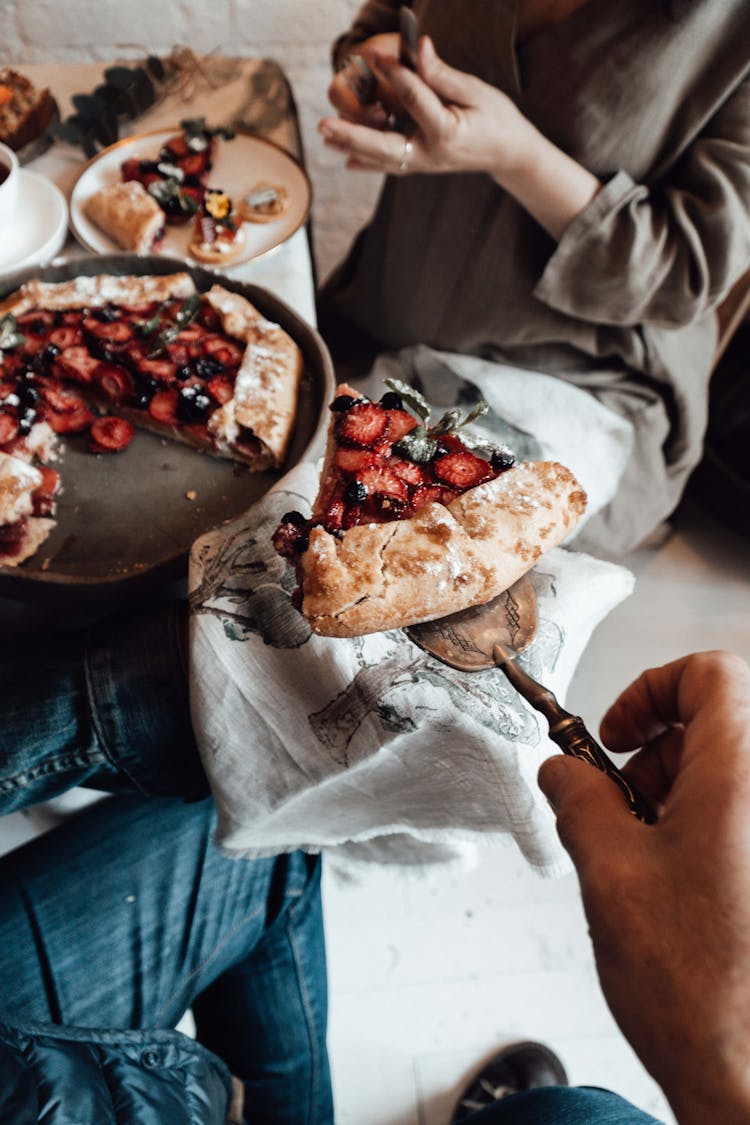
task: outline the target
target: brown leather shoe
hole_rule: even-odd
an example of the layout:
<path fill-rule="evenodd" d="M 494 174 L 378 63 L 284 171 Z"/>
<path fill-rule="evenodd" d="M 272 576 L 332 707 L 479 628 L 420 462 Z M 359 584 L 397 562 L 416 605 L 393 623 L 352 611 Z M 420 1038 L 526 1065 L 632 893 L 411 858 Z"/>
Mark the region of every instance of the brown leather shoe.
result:
<path fill-rule="evenodd" d="M 568 1085 L 568 1078 L 562 1063 L 552 1050 L 539 1042 L 527 1041 L 509 1045 L 488 1061 L 471 1081 L 462 1094 L 454 1110 L 450 1125 L 454 1125 L 478 1110 L 482 1109 L 507 1096 L 521 1091 L 543 1087 Z"/>

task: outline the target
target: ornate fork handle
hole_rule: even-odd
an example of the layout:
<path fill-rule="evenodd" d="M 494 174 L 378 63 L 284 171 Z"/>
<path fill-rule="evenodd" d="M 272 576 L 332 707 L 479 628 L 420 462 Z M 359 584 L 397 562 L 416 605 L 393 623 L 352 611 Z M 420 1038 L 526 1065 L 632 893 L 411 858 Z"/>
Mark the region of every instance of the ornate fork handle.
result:
<path fill-rule="evenodd" d="M 559 708 L 560 712 L 563 716 L 555 727 L 550 725 L 549 735 L 560 747 L 564 753 L 587 761 L 609 777 L 620 788 L 632 813 L 645 823 L 650 824 L 655 823 L 657 817 L 649 802 L 628 780 L 607 756 L 603 750 L 587 730 L 581 718 L 570 714 Z"/>
<path fill-rule="evenodd" d="M 587 761 L 613 780 L 621 791 L 632 813 L 645 823 L 650 824 L 655 823 L 657 817 L 649 802 L 628 780 L 608 757 L 586 728 L 581 718 L 573 715 L 561 707 L 553 693 L 530 676 L 520 667 L 503 645 L 495 644 L 493 654 L 496 662 L 519 693 L 548 719 L 549 734 L 564 753 Z"/>

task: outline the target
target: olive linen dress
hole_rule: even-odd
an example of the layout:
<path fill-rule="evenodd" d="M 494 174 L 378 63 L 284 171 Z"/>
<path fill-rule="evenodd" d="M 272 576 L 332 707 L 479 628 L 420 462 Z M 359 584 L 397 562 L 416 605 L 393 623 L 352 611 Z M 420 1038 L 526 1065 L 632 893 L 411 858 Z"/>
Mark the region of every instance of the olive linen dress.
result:
<path fill-rule="evenodd" d="M 529 214 L 487 174 L 418 174 L 387 178 L 373 218 L 321 293 L 321 324 L 363 333 L 381 350 L 422 343 L 444 351 L 475 355 L 560 376 L 584 389 L 634 424 L 634 447 L 614 501 L 584 528 L 582 545 L 614 555 L 636 546 L 677 504 L 691 468 L 699 461 L 707 411 L 707 386 L 716 340 L 716 307 L 750 263 L 750 2 L 746 0 L 684 0 L 671 15 L 659 0 L 590 0 L 562 21 L 519 43 L 515 34 L 518 0 L 413 0 L 420 26 L 446 61 L 501 88 L 545 135 L 601 179 L 602 189 L 556 243 Z M 363 6 L 352 28 L 333 48 L 337 66 L 364 37 L 398 28 L 398 0 L 375 0 Z"/>

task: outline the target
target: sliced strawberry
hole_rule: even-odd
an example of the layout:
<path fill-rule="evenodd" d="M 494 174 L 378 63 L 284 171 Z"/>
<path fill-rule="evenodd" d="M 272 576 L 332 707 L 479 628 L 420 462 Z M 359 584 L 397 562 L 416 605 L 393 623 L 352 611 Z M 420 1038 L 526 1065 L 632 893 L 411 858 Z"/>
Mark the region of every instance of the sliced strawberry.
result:
<path fill-rule="evenodd" d="M 129 306 L 123 305 L 119 307 L 121 314 L 132 320 L 148 320 L 153 318 L 158 308 L 158 303 L 154 302 L 139 306 Z"/>
<path fill-rule="evenodd" d="M 465 490 L 494 478 L 496 474 L 487 461 L 485 461 L 469 451 L 450 453 L 436 458 L 433 462 L 433 470 L 437 478 L 458 489 Z"/>
<path fill-rule="evenodd" d="M 232 379 L 225 375 L 218 374 L 214 376 L 208 381 L 207 388 L 212 397 L 220 404 L 222 405 L 231 400 L 234 394 L 234 384 Z"/>
<path fill-rule="evenodd" d="M 170 361 L 174 364 L 175 368 L 181 367 L 189 362 L 191 355 L 189 348 L 186 344 L 174 343 L 167 345 L 167 352 Z"/>
<path fill-rule="evenodd" d="M 151 376 L 161 382 L 168 384 L 176 381 L 176 371 L 175 364 L 169 360 L 143 358 L 138 360 L 138 370 Z"/>
<path fill-rule="evenodd" d="M 346 530 L 357 525 L 362 522 L 363 518 L 361 505 L 354 504 L 346 509 L 343 519 L 343 529 Z"/>
<path fill-rule="evenodd" d="M 162 147 L 160 154 L 160 158 L 165 159 L 178 160 L 190 154 L 190 150 L 187 145 L 186 140 L 183 134 L 177 134 L 167 140 Z"/>
<path fill-rule="evenodd" d="M 370 402 L 362 402 L 354 405 L 343 413 L 337 425 L 336 431 L 340 441 L 363 447 L 373 446 L 385 433 L 388 419 L 386 411 L 378 405 Z"/>
<path fill-rule="evenodd" d="M 214 350 L 211 354 L 211 358 L 222 364 L 225 368 L 234 369 L 239 367 L 245 350 L 227 342 L 223 347 Z"/>
<path fill-rule="evenodd" d="M 83 325 L 84 329 L 98 339 L 109 342 L 122 343 L 132 338 L 134 334 L 132 326 L 124 320 L 103 321 L 92 316 L 84 318 Z"/>
<path fill-rule="evenodd" d="M 357 480 L 366 487 L 369 496 L 384 496 L 405 502 L 409 496 L 406 483 L 402 480 L 389 468 L 377 464 L 361 470 L 357 476 Z"/>
<path fill-rule="evenodd" d="M 81 325 L 83 317 L 83 312 L 79 309 L 69 309 L 56 314 L 63 325 L 77 327 Z"/>
<path fill-rule="evenodd" d="M 94 374 L 94 382 L 109 400 L 116 403 L 122 403 L 133 395 L 134 389 L 134 383 L 132 375 L 124 368 L 118 365 L 101 362 Z"/>
<path fill-rule="evenodd" d="M 418 425 L 417 419 L 407 412 L 403 410 L 392 409 L 387 411 L 388 425 L 388 438 L 394 443 L 399 440 Z"/>
<path fill-rule="evenodd" d="M 90 436 L 90 451 L 96 453 L 114 453 L 125 449 L 130 443 L 134 435 L 134 428 L 130 422 L 122 418 L 111 416 L 103 416 L 95 419 L 91 427 Z"/>
<path fill-rule="evenodd" d="M 166 390 L 155 393 L 149 402 L 148 412 L 158 422 L 164 425 L 174 425 L 177 421 L 178 390 Z"/>
<path fill-rule="evenodd" d="M 58 413 L 51 411 L 45 414 L 45 419 L 55 433 L 60 434 L 81 432 L 89 428 L 94 419 L 93 414 L 84 406 L 83 406 L 63 413 Z"/>
<path fill-rule="evenodd" d="M 191 153 L 180 159 L 179 164 L 186 176 L 193 176 L 199 178 L 209 170 L 210 166 L 210 156 L 209 149 L 207 148 L 200 152 Z"/>
<path fill-rule="evenodd" d="M 45 333 L 55 325 L 55 315 L 52 311 L 35 309 L 22 314 L 17 317 L 17 324 L 22 330 L 24 334 L 30 333 L 36 335 L 40 335 Z"/>
<path fill-rule="evenodd" d="M 401 480 L 412 486 L 419 486 L 424 484 L 427 478 L 424 469 L 419 465 L 413 462 L 393 458 L 389 463 L 389 469 L 393 471 Z"/>
<path fill-rule="evenodd" d="M 412 495 L 410 499 L 411 506 L 415 511 L 429 503 L 439 503 L 444 505 L 448 504 L 460 494 L 460 491 L 443 486 L 433 484 L 417 488 Z"/>
<path fill-rule="evenodd" d="M 354 474 L 358 473 L 367 467 L 376 463 L 377 459 L 372 452 L 368 450 L 345 448 L 338 448 L 334 455 L 334 463 L 341 471 Z"/>
<path fill-rule="evenodd" d="M 39 470 L 42 476 L 42 481 L 32 494 L 33 516 L 49 516 L 54 508 L 54 496 L 59 487 L 60 477 L 56 470 L 48 466 L 40 466 Z"/>
<path fill-rule="evenodd" d="M 0 447 L 4 446 L 5 444 L 14 440 L 18 432 L 18 422 L 13 416 L 5 412 L 0 412 Z"/>
<path fill-rule="evenodd" d="M 335 500 L 329 506 L 323 518 L 323 524 L 327 531 L 335 531 L 342 530 L 346 509 L 344 502 L 341 500 Z"/>
<path fill-rule="evenodd" d="M 86 407 L 85 401 L 77 394 L 52 383 L 41 386 L 40 390 L 41 396 L 54 413 L 69 413 Z"/>
<path fill-rule="evenodd" d="M 452 453 L 454 452 L 459 453 L 468 452 L 467 448 L 464 444 L 459 436 L 455 434 L 443 434 L 439 438 L 440 445 L 446 450 Z"/>
<path fill-rule="evenodd" d="M 194 342 L 204 337 L 208 331 L 200 323 L 192 322 L 180 330 L 177 339 L 180 343 L 185 343 Z"/>
<path fill-rule="evenodd" d="M 243 358 L 244 348 L 223 337 L 211 336 L 206 336 L 203 342 L 203 348 L 206 354 L 209 355 L 224 366 L 238 366 Z"/>
<path fill-rule="evenodd" d="M 307 537 L 308 521 L 298 512 L 294 511 L 286 514 L 272 536 L 272 543 L 277 553 L 283 557 L 294 560 L 299 552 L 307 548 Z"/>
<path fill-rule="evenodd" d="M 65 348 L 56 359 L 52 366 L 55 374 L 70 378 L 82 383 L 87 384 L 91 382 L 94 373 L 100 362 L 96 357 L 92 356 L 84 346 L 74 346 Z"/>
<path fill-rule="evenodd" d="M 123 161 L 120 168 L 122 181 L 126 182 L 134 180 L 140 181 L 141 177 L 141 162 L 139 158 L 134 157 Z"/>
<path fill-rule="evenodd" d="M 199 311 L 196 318 L 197 323 L 209 330 L 215 332 L 220 330 L 222 322 L 219 314 L 207 303 L 203 302 L 200 307 Z"/>
<path fill-rule="evenodd" d="M 56 328 L 50 333 L 48 339 L 49 342 L 62 350 L 80 345 L 82 341 L 82 333 L 80 328 L 72 325 L 67 325 Z"/>

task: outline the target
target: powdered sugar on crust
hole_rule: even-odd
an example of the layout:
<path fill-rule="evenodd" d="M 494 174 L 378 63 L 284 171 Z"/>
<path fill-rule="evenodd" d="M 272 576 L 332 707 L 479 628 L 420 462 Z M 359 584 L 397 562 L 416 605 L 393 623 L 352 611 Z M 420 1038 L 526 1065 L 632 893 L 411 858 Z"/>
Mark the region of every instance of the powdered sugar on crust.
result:
<path fill-rule="evenodd" d="M 135 306 L 168 299 L 172 297 L 183 298 L 195 293 L 195 286 L 189 273 L 178 273 L 166 275 L 109 275 L 79 276 L 67 282 L 57 283 L 47 283 L 33 279 L 25 283 L 0 306 L 0 315 L 10 312 L 19 315 L 33 308 L 60 310 L 87 307 L 100 307 L 109 303 Z"/>
<path fill-rule="evenodd" d="M 13 523 L 32 512 L 32 492 L 42 483 L 42 475 L 37 469 L 25 461 L 4 452 L 0 452 L 0 525 Z"/>
<path fill-rule="evenodd" d="M 296 344 L 278 324 L 268 320 L 243 296 L 215 284 L 206 295 L 206 301 L 221 315 L 224 331 L 247 345 L 236 379 L 233 397 L 212 414 L 208 424 L 209 430 L 219 445 L 229 448 L 240 439 L 243 427 L 260 440 L 269 452 L 269 463 L 280 464 L 286 452 L 296 411 L 298 386 L 302 370 L 302 355 Z"/>

